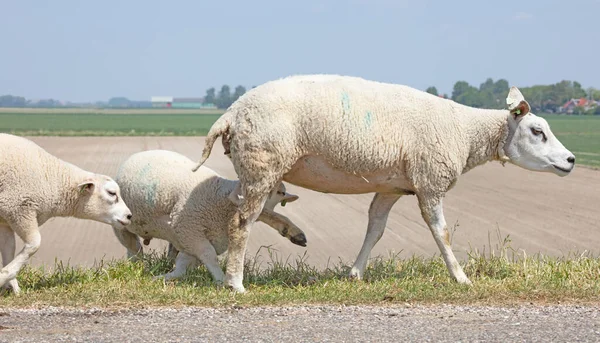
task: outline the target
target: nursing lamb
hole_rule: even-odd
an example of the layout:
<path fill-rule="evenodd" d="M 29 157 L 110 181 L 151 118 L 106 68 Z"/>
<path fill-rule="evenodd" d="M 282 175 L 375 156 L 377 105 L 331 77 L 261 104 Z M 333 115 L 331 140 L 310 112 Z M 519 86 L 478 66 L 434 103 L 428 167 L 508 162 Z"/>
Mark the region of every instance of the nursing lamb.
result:
<path fill-rule="evenodd" d="M 227 198 L 238 185 L 239 181 L 225 179 L 209 168 L 203 167 L 195 174 L 191 170 L 195 162 L 178 153 L 164 150 L 150 150 L 134 154 L 121 164 L 115 179 L 120 185 L 123 198 L 134 214 L 134 221 L 126 228 L 114 227 L 115 234 L 121 243 L 127 248 L 128 256 L 134 257 L 143 251 L 138 236 L 146 240 L 157 238 L 169 241 L 178 252 L 174 271 L 163 276 L 168 279 L 181 277 L 189 267 L 194 266 L 198 259 L 206 266 L 217 282 L 222 282 L 224 277 L 216 257 L 228 250 L 228 223 L 236 211 L 235 200 Z M 277 230 L 281 234 L 295 244 L 306 247 L 306 238 L 303 232 L 286 217 L 272 211 L 277 203 L 295 202 L 299 197 L 286 192 L 284 185 L 280 183 L 270 196 L 258 219 Z"/>

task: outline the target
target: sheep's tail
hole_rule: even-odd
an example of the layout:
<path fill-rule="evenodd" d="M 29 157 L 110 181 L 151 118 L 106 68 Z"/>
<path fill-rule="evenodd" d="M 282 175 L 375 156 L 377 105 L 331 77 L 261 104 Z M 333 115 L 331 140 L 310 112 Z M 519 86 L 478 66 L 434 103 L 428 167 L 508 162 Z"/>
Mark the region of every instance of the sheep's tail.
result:
<path fill-rule="evenodd" d="M 216 140 L 220 136 L 228 134 L 230 126 L 230 120 L 231 114 L 228 112 L 223 115 L 214 123 L 209 131 L 205 140 L 205 146 L 203 150 L 202 156 L 198 163 L 191 171 L 195 172 L 203 165 L 210 155 L 212 149 Z"/>

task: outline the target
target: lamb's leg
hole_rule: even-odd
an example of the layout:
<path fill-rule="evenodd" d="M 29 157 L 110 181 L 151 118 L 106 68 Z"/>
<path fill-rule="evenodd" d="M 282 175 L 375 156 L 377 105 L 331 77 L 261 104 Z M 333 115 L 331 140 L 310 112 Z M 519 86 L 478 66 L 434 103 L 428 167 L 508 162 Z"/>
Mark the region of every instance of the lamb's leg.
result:
<path fill-rule="evenodd" d="M 369 221 L 365 238 L 359 254 L 350 272 L 350 278 L 362 279 L 366 268 L 369 256 L 373 248 L 383 235 L 386 225 L 389 213 L 393 206 L 402 195 L 396 194 L 387 194 L 377 193 L 372 200 L 369 210 Z"/>
<path fill-rule="evenodd" d="M 113 227 L 113 231 L 115 235 L 123 246 L 127 249 L 127 257 L 133 261 L 138 260 L 140 255 L 144 252 L 138 236 L 125 229 Z"/>
<path fill-rule="evenodd" d="M 467 277 L 458 262 L 451 248 L 449 232 L 447 228 L 443 212 L 442 197 L 431 197 L 419 196 L 419 204 L 423 218 L 430 229 L 443 257 L 450 274 L 457 282 L 465 284 L 471 284 L 471 281 Z"/>
<path fill-rule="evenodd" d="M 3 267 L 9 264 L 13 260 L 15 253 L 16 246 L 15 235 L 10 226 L 6 225 L 0 225 L 0 251 L 3 263 Z M 8 281 L 8 282 L 4 287 L 8 289 L 11 288 L 16 295 L 21 291 L 16 278 L 13 279 Z"/>
<path fill-rule="evenodd" d="M 155 279 L 162 278 L 166 280 L 177 279 L 182 277 L 187 271 L 190 267 L 193 268 L 197 265 L 197 259 L 193 256 L 187 254 L 181 251 L 176 258 L 176 263 L 175 268 L 172 272 L 162 275 L 155 277 Z"/>
<path fill-rule="evenodd" d="M 177 248 L 171 243 L 169 242 L 167 254 L 167 257 L 172 261 L 176 260 L 177 256 L 179 252 Z"/>
<path fill-rule="evenodd" d="M 224 275 L 223 271 L 220 266 L 217 258 L 217 254 L 214 248 L 210 242 L 206 238 L 199 241 L 195 241 L 193 246 L 189 247 L 184 247 L 184 251 L 185 251 L 196 259 L 202 262 L 211 274 L 214 280 L 218 284 L 223 284 L 224 279 Z M 179 255 L 180 255 L 184 252 L 180 252 Z"/>
<path fill-rule="evenodd" d="M 13 230 L 24 242 L 24 246 L 20 252 L 15 256 L 13 260 L 3 267 L 0 271 L 0 288 L 14 279 L 24 264 L 28 262 L 31 256 L 35 254 L 39 248 L 41 241 L 41 237 L 35 217 L 31 216 L 24 216 L 17 221 L 11 222 L 10 225 Z"/>
<path fill-rule="evenodd" d="M 300 246 L 306 247 L 307 240 L 305 235 L 303 231 L 298 227 L 287 217 L 273 211 L 272 211 L 264 207 L 257 220 L 261 221 L 270 226 L 280 233 L 280 235 L 289 239 L 293 243 Z"/>

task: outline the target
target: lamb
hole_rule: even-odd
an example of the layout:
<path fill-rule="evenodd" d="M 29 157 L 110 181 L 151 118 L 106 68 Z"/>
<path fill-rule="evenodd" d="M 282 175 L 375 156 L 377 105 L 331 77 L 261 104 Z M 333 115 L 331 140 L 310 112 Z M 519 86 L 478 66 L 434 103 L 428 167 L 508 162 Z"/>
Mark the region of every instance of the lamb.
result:
<path fill-rule="evenodd" d="M 21 292 L 16 277 L 20 270 L 38 250 L 41 242 L 39 227 L 52 217 L 73 217 L 98 221 L 117 227 L 126 227 L 130 222 L 132 215 L 126 203 L 122 201 L 118 184 L 108 176 L 89 172 L 52 155 L 30 140 L 9 134 L 0 134 L 0 213 L 0 250 L 4 267 L 0 271 L 0 287 L 11 288 L 15 294 Z M 15 257 L 15 232 L 25 243 L 23 248 Z"/>
<path fill-rule="evenodd" d="M 238 181 L 225 179 L 209 168 L 203 166 L 197 173 L 190 172 L 195 162 L 178 153 L 164 150 L 150 150 L 134 154 L 122 163 L 115 178 L 121 187 L 123 199 L 127 202 L 134 214 L 133 222 L 126 229 L 115 225 L 114 232 L 119 240 L 127 249 L 127 256 L 135 259 L 143 250 L 138 237 L 142 237 L 146 241 L 153 238 L 168 240 L 173 248 L 168 251 L 176 254 L 176 266 L 172 272 L 160 276 L 167 280 L 180 277 L 199 260 L 204 263 L 217 283 L 222 283 L 224 275 L 217 261 L 217 255 L 223 254 L 228 248 L 228 222 L 235 212 L 236 206 L 228 197 L 237 186 Z M 282 235 L 298 246 L 306 246 L 306 238 L 303 232 L 287 218 L 273 211 L 276 204 L 296 201 L 299 197 L 286 192 L 284 185 L 280 184 L 270 196 L 268 201 L 258 219 L 273 227 Z"/>
<path fill-rule="evenodd" d="M 236 196 L 240 199 L 236 213 L 229 225 L 231 246 L 227 265 L 226 286 L 244 293 L 243 280 L 244 251 L 249 232 L 271 189 L 282 180 L 301 187 L 325 193 L 351 194 L 376 193 L 369 208 L 369 220 L 365 239 L 349 276 L 362 279 L 370 252 L 383 234 L 389 212 L 402 195 L 416 195 L 422 216 L 442 254 L 450 274 L 458 283 L 471 284 L 452 252 L 442 204 L 445 193 L 455 185 L 460 175 L 489 161 L 508 162 L 529 170 L 567 176 L 574 167 L 575 157 L 553 134 L 546 120 L 530 113 L 530 106 L 515 86 L 508 91 L 507 110 L 479 109 L 462 105 L 407 86 L 377 82 L 349 76 L 329 75 L 299 75 L 268 82 L 251 90 L 238 99 L 214 125 L 208 133 L 202 157 L 193 171 L 205 162 L 217 137 L 222 136 L 240 181 Z"/>

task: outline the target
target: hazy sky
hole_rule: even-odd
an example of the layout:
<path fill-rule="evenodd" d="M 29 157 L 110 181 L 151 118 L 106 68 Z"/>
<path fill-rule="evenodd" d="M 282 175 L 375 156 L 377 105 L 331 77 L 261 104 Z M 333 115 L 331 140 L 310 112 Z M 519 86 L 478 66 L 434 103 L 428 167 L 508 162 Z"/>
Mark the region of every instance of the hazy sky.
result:
<path fill-rule="evenodd" d="M 600 25 L 600 0 L 485 0 L 463 1 L 404 0 L 292 1 L 279 0 L 229 1 L 144 1 L 122 0 L 82 1 L 0 0 L 0 94 L 22 95 L 28 98 L 51 98 L 75 101 L 105 100 L 113 96 L 125 96 L 137 100 L 148 100 L 152 95 L 203 96 L 207 88 L 241 84 L 247 87 L 292 74 L 307 73 L 332 73 L 353 75 L 381 81 L 405 84 L 422 89 L 432 85 L 449 94 L 456 80 L 464 80 L 477 86 L 487 78 L 506 78 L 511 85 L 524 86 L 553 83 L 566 79 L 580 81 L 584 87 L 600 87 Z"/>

